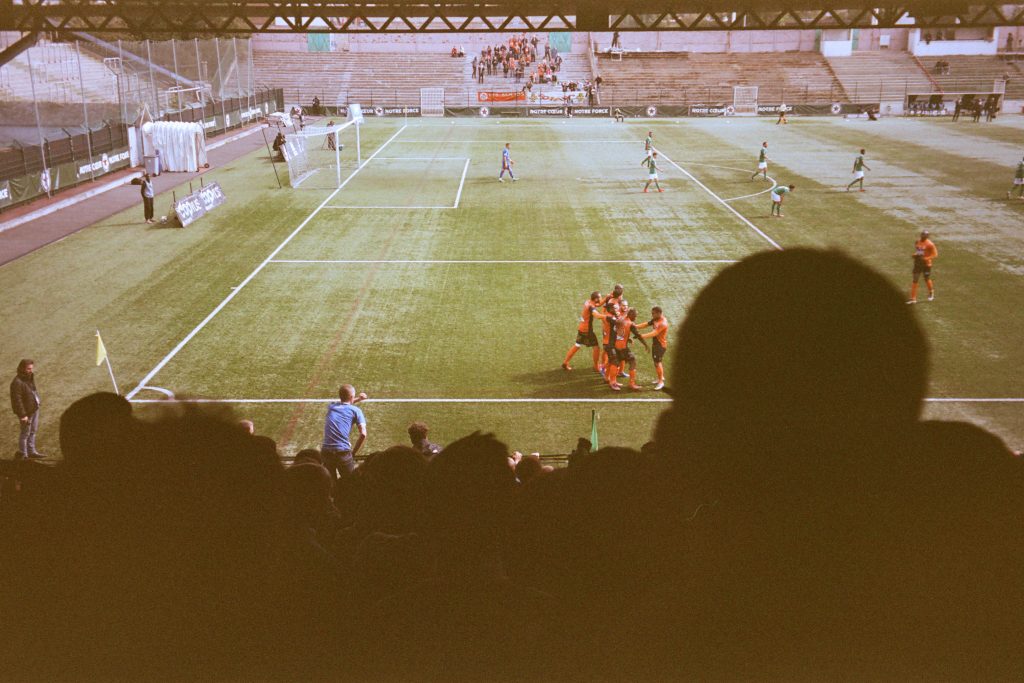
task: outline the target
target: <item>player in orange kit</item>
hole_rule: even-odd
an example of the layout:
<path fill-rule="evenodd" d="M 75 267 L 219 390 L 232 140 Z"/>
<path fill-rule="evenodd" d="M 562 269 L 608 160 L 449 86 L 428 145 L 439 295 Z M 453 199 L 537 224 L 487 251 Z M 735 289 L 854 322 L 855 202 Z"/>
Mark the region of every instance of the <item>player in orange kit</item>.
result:
<path fill-rule="evenodd" d="M 930 239 L 930 234 L 928 230 L 923 230 L 920 234 L 920 238 L 915 243 L 913 274 L 913 281 L 908 304 L 917 304 L 918 279 L 923 274 L 928 291 L 928 301 L 933 301 L 935 297 L 935 290 L 931 272 L 933 261 L 938 255 L 937 248 Z"/>
<path fill-rule="evenodd" d="M 629 388 L 638 392 L 641 388 L 636 382 L 637 377 L 636 368 L 636 359 L 630 348 L 631 341 L 634 336 L 647 348 L 647 344 L 638 332 L 635 322 L 637 315 L 636 309 L 630 308 L 626 313 L 615 319 L 614 324 L 615 331 L 614 340 L 614 355 L 616 359 L 616 366 L 611 366 L 616 370 L 620 367 L 629 366 Z M 610 373 L 611 379 L 610 386 L 615 391 L 621 390 L 615 373 Z"/>
<path fill-rule="evenodd" d="M 599 291 L 594 291 L 583 306 L 577 330 L 576 341 L 567 353 L 561 367 L 567 371 L 571 371 L 570 361 L 577 351 L 584 346 L 593 348 L 593 363 L 595 372 L 599 370 L 601 355 L 601 349 L 593 329 L 594 310 L 600 307 L 601 295 Z"/>
<path fill-rule="evenodd" d="M 664 377 L 663 358 L 667 349 L 667 335 L 670 324 L 664 316 L 661 308 L 656 306 L 652 308 L 652 318 L 647 322 L 636 325 L 637 329 L 653 328 L 651 332 L 641 335 L 642 339 L 653 339 L 651 350 L 657 377 L 654 389 L 659 390 L 664 389 Z"/>

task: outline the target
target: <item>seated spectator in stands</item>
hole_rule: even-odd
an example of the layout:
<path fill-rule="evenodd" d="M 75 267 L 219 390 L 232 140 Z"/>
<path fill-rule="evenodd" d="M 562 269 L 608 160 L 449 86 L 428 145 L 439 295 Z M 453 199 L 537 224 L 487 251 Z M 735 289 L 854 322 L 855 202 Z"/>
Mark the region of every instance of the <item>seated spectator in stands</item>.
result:
<path fill-rule="evenodd" d="M 418 421 L 410 424 L 407 430 L 413 448 L 429 459 L 434 456 L 443 449 L 439 446 L 431 442 L 427 438 L 429 427 L 423 422 Z"/>
<path fill-rule="evenodd" d="M 326 556 L 299 538 L 286 523 L 282 468 L 272 443 L 243 432 L 230 412 L 176 408 L 150 414 L 145 422 L 136 421 L 126 400 L 110 394 L 96 394 L 77 401 L 61 417 L 61 443 L 65 460 L 54 469 L 55 485 L 31 516 L 32 535 L 20 535 L 8 526 L 2 538 L 4 559 L 32 577 L 33 590 L 5 591 L 7 633 L 4 640 L 4 663 L 8 671 L 31 671 L 40 676 L 60 678 L 73 670 L 79 678 L 174 678 L 282 675 L 298 660 L 308 667 L 328 645 L 313 628 L 298 644 L 292 639 L 298 624 L 310 624 L 315 612 L 332 603 L 337 590 Z"/>
<path fill-rule="evenodd" d="M 309 448 L 298 451 L 293 460 L 293 466 L 308 463 L 323 465 L 323 460 L 321 452 L 317 449 Z"/>
<path fill-rule="evenodd" d="M 930 354 L 920 324 L 887 278 L 838 252 L 796 249 L 758 254 L 724 270 L 698 295 L 678 333 L 671 383 L 673 403 L 657 425 L 658 466 L 665 493 L 657 519 L 676 518 L 666 529 L 665 592 L 643 616 L 652 633 L 636 633 L 635 641 L 650 642 L 647 635 L 673 633 L 659 657 L 672 658 L 670 668 L 677 676 L 691 670 L 711 678 L 784 677 L 799 670 L 812 676 L 998 678 L 1024 675 L 1019 636 L 1024 625 L 1024 584 L 1024 527 L 1018 514 L 1024 501 L 1024 462 L 1014 459 L 999 439 L 970 424 L 921 421 Z"/>
<path fill-rule="evenodd" d="M 398 676 L 492 679 L 510 671 L 527 678 L 538 677 L 553 660 L 551 635 L 560 633 L 551 597 L 508 575 L 503 552 L 514 511 L 515 477 L 508 464 L 508 448 L 492 436 L 475 433 L 449 444 L 427 467 L 427 497 L 424 516 L 430 549 L 437 569 L 414 586 L 379 603 L 367 631 L 375 635 L 366 646 L 373 649 L 373 661 L 380 663 L 378 677 L 391 678 Z"/>
<path fill-rule="evenodd" d="M 312 105 L 311 110 L 314 115 L 319 115 L 322 113 L 321 104 L 320 100 L 318 96 L 314 96 L 312 100 Z"/>
<path fill-rule="evenodd" d="M 520 484 L 525 484 L 543 475 L 554 471 L 554 467 L 542 464 L 540 457 L 538 453 L 533 453 L 521 456 L 515 466 L 515 475 Z"/>
<path fill-rule="evenodd" d="M 307 461 L 296 464 L 286 470 L 284 476 L 284 490 L 289 521 L 296 533 L 307 534 L 306 540 L 322 549 L 328 548 L 340 526 L 340 516 L 333 502 L 333 481 L 331 475 L 323 465 Z"/>

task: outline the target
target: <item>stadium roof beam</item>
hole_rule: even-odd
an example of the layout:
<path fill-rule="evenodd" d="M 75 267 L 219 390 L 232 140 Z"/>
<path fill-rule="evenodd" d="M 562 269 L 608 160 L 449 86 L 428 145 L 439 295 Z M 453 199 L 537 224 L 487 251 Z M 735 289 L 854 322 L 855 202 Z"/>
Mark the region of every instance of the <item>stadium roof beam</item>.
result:
<path fill-rule="evenodd" d="M 383 0 L 374 3 L 319 0 L 0 0 L 0 30 L 63 32 L 78 31 L 146 37 L 183 37 L 234 34 L 331 32 L 336 33 L 399 33 L 608 30 L 631 31 L 673 31 L 915 27 L 921 28 L 1024 26 L 1024 5 L 962 2 L 955 0 L 914 0 L 896 5 L 858 0 L 499 0 L 440 2 L 425 0 Z"/>

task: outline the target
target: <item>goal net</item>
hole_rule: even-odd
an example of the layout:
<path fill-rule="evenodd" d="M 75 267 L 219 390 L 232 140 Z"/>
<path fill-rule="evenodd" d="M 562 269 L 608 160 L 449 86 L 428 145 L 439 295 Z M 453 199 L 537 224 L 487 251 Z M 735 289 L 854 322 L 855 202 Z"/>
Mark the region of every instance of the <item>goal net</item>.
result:
<path fill-rule="evenodd" d="M 430 116 L 444 117 L 444 88 L 420 88 L 421 97 L 420 108 L 420 114 L 425 117 Z"/>
<path fill-rule="evenodd" d="M 330 125 L 310 125 L 297 132 L 287 135 L 282 149 L 289 173 L 289 181 L 293 188 L 319 189 L 340 187 L 342 180 L 342 165 L 351 165 L 354 169 L 361 160 L 359 133 L 359 122 L 350 120 L 340 124 Z"/>
<path fill-rule="evenodd" d="M 734 86 L 734 101 L 733 105 L 735 114 L 752 116 L 757 114 L 758 96 L 758 86 Z"/>

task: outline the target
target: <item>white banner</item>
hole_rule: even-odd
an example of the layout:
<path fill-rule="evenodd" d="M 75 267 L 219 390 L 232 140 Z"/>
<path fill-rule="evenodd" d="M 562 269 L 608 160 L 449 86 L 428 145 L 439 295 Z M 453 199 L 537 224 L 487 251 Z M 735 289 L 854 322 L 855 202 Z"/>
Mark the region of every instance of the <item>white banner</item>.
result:
<path fill-rule="evenodd" d="M 560 88 L 556 89 L 542 89 L 535 88 L 528 92 L 527 99 L 528 103 L 533 104 L 569 104 L 578 105 L 587 104 L 587 96 L 585 92 L 579 91 L 569 91 L 563 92 Z"/>

